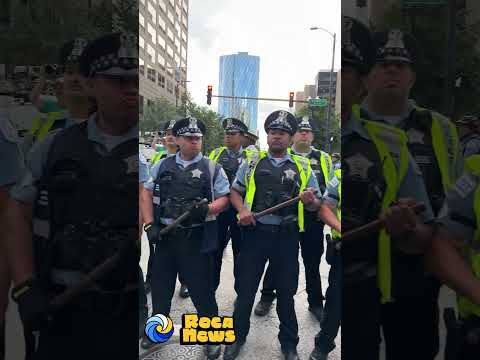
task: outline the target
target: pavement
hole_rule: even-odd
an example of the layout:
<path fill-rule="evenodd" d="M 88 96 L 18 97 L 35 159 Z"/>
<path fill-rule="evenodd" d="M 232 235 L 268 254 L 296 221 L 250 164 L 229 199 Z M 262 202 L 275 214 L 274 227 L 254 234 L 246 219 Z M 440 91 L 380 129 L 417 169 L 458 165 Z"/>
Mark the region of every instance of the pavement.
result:
<path fill-rule="evenodd" d="M 269 360 L 282 359 L 280 345 L 277 338 L 279 322 L 274 306 L 266 317 L 258 317 L 252 313 L 250 332 L 245 345 L 237 359 L 242 360 Z M 178 296 L 178 292 L 180 285 L 177 280 L 177 288 L 172 303 L 171 317 L 176 329 L 172 338 L 166 343 L 158 347 L 145 351 L 139 347 L 140 359 L 145 360 L 161 359 L 166 360 L 172 359 L 178 360 L 189 359 L 193 360 L 206 358 L 202 346 L 183 346 L 179 344 L 178 330 L 181 326 L 181 314 L 196 312 L 190 298 L 183 299 Z M 305 288 L 305 279 L 302 259 L 299 255 L 300 267 L 299 285 L 295 300 L 295 304 L 299 327 L 299 335 L 300 341 L 297 348 L 300 358 L 307 360 L 314 346 L 314 338 L 319 330 L 319 323 L 316 319 L 308 310 L 307 294 Z M 233 257 L 232 250 L 229 243 L 224 253 L 220 286 L 216 293 L 220 316 L 230 316 L 233 311 L 233 304 L 236 294 L 233 288 Z M 141 264 L 142 268 L 145 274 L 149 250 L 147 241 L 144 237 L 142 244 L 142 253 Z M 328 276 L 329 266 L 323 259 L 320 268 L 324 292 L 328 283 Z M 340 348 L 341 344 L 339 335 L 336 340 L 337 346 L 328 359 L 335 360 L 340 360 Z M 255 303 L 260 299 L 260 291 L 258 291 Z M 149 305 L 152 299 L 148 294 Z"/>

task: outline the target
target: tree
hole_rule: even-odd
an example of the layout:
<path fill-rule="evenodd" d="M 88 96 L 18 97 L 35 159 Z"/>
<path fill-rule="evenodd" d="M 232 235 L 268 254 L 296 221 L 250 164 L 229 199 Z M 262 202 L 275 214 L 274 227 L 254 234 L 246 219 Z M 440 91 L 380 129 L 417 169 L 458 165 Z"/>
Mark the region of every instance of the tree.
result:
<path fill-rule="evenodd" d="M 339 115 L 332 113 L 332 118 L 329 123 L 329 128 L 327 133 L 326 120 L 326 108 L 321 108 L 318 110 L 313 111 L 306 106 L 301 108 L 296 114 L 297 117 L 309 116 L 313 123 L 314 140 L 312 144 L 315 148 L 325 151 L 328 149 L 327 143 L 333 136 L 333 140 L 331 143 L 331 152 L 340 152 L 340 124 Z"/>
<path fill-rule="evenodd" d="M 412 98 L 416 100 L 419 105 L 442 112 L 444 108 L 444 101 L 443 90 L 446 79 L 447 45 L 447 34 L 448 14 L 445 8 L 433 9 L 429 11 L 410 13 L 402 12 L 401 7 L 396 5 L 390 8 L 382 22 L 374 25 L 373 30 L 384 30 L 396 27 L 413 34 L 418 42 L 420 50 L 420 61 L 416 71 L 417 75 L 417 80 L 412 92 Z M 454 89 L 454 109 L 453 118 L 457 118 L 468 112 L 480 112 L 480 104 L 477 100 L 480 96 L 480 78 L 478 71 L 480 64 L 480 55 L 478 46 L 480 22 L 469 24 L 468 28 L 457 30 L 456 39 L 455 70 L 455 79 L 461 78 L 460 87 Z"/>
<path fill-rule="evenodd" d="M 140 130 L 143 132 L 156 132 L 163 128 L 165 124 L 171 120 L 177 120 L 183 118 L 187 115 L 192 116 L 203 122 L 206 127 L 206 133 L 203 139 L 203 153 L 207 154 L 212 150 L 222 144 L 223 138 L 223 129 L 221 126 L 221 117 L 215 112 L 205 107 L 195 104 L 191 99 L 190 95 L 186 94 L 182 99 L 182 105 L 176 109 L 174 104 L 165 98 L 160 98 L 145 106 L 143 113 L 140 117 Z"/>

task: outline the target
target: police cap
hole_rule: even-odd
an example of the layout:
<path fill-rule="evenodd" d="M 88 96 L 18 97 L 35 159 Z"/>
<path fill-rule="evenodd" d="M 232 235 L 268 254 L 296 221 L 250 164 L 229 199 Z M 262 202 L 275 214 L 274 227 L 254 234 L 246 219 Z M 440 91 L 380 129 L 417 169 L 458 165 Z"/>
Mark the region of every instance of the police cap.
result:
<path fill-rule="evenodd" d="M 77 38 L 62 45 L 60 49 L 58 63 L 63 66 L 67 65 L 78 64 L 81 56 L 88 44 L 88 40 L 81 38 Z"/>
<path fill-rule="evenodd" d="M 281 110 L 272 112 L 265 121 L 264 126 L 265 131 L 267 132 L 272 129 L 279 129 L 287 132 L 291 135 L 295 134 L 297 127 L 297 121 L 294 115 L 287 111 Z"/>
<path fill-rule="evenodd" d="M 419 51 L 417 43 L 414 37 L 410 34 L 406 33 L 399 29 L 391 29 L 387 31 L 376 33 L 373 35 L 375 47 L 375 63 L 390 62 L 403 62 L 408 63 L 414 66 L 418 63 L 419 55 Z"/>
<path fill-rule="evenodd" d="M 374 52 L 374 48 L 371 34 L 368 28 L 358 20 L 347 16 L 342 16 L 342 63 L 354 66 L 359 71 L 362 73 L 368 72 L 373 62 Z"/>
<path fill-rule="evenodd" d="M 236 118 L 227 118 L 223 120 L 222 124 L 223 128 L 226 133 L 231 132 L 239 132 L 244 133 L 248 132 L 248 128 L 245 123 L 244 123 L 240 120 Z"/>
<path fill-rule="evenodd" d="M 138 76 L 138 39 L 137 35 L 130 33 L 112 33 L 98 38 L 88 45 L 81 55 L 80 62 L 80 69 L 82 74 L 87 77 L 92 77 L 98 74 L 121 77 L 126 76 Z"/>
<path fill-rule="evenodd" d="M 173 126 L 172 131 L 174 136 L 195 136 L 202 137 L 206 132 L 206 128 L 203 122 L 193 117 L 187 117 L 177 121 Z"/>
<path fill-rule="evenodd" d="M 297 118 L 297 131 L 305 130 L 309 131 L 313 131 L 313 127 L 308 116 L 305 116 Z"/>

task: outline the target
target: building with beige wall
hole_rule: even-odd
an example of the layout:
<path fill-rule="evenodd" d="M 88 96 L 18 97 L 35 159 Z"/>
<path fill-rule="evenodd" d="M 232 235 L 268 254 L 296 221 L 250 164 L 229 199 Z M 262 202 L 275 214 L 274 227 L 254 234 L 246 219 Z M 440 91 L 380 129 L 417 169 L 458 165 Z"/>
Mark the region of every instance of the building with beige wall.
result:
<path fill-rule="evenodd" d="M 152 103 L 156 99 L 163 97 L 168 99 L 173 103 L 181 101 L 182 96 L 186 91 L 187 67 L 188 29 L 189 0 L 139 0 L 139 58 L 140 72 L 139 76 L 140 106 L 142 112 L 143 106 Z"/>

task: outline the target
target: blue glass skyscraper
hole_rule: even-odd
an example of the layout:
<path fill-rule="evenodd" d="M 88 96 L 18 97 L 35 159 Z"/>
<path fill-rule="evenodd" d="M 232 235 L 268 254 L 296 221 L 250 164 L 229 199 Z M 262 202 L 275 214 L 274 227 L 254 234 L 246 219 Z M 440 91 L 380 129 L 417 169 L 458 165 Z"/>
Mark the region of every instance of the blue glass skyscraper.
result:
<path fill-rule="evenodd" d="M 240 52 L 237 54 L 220 56 L 219 91 L 219 95 L 246 97 L 258 97 L 259 73 L 260 58 L 257 56 L 252 56 L 245 52 Z M 235 117 L 243 121 L 248 127 L 250 131 L 256 132 L 257 126 L 258 101 L 256 100 L 219 98 L 218 109 L 219 114 L 225 117 Z"/>

